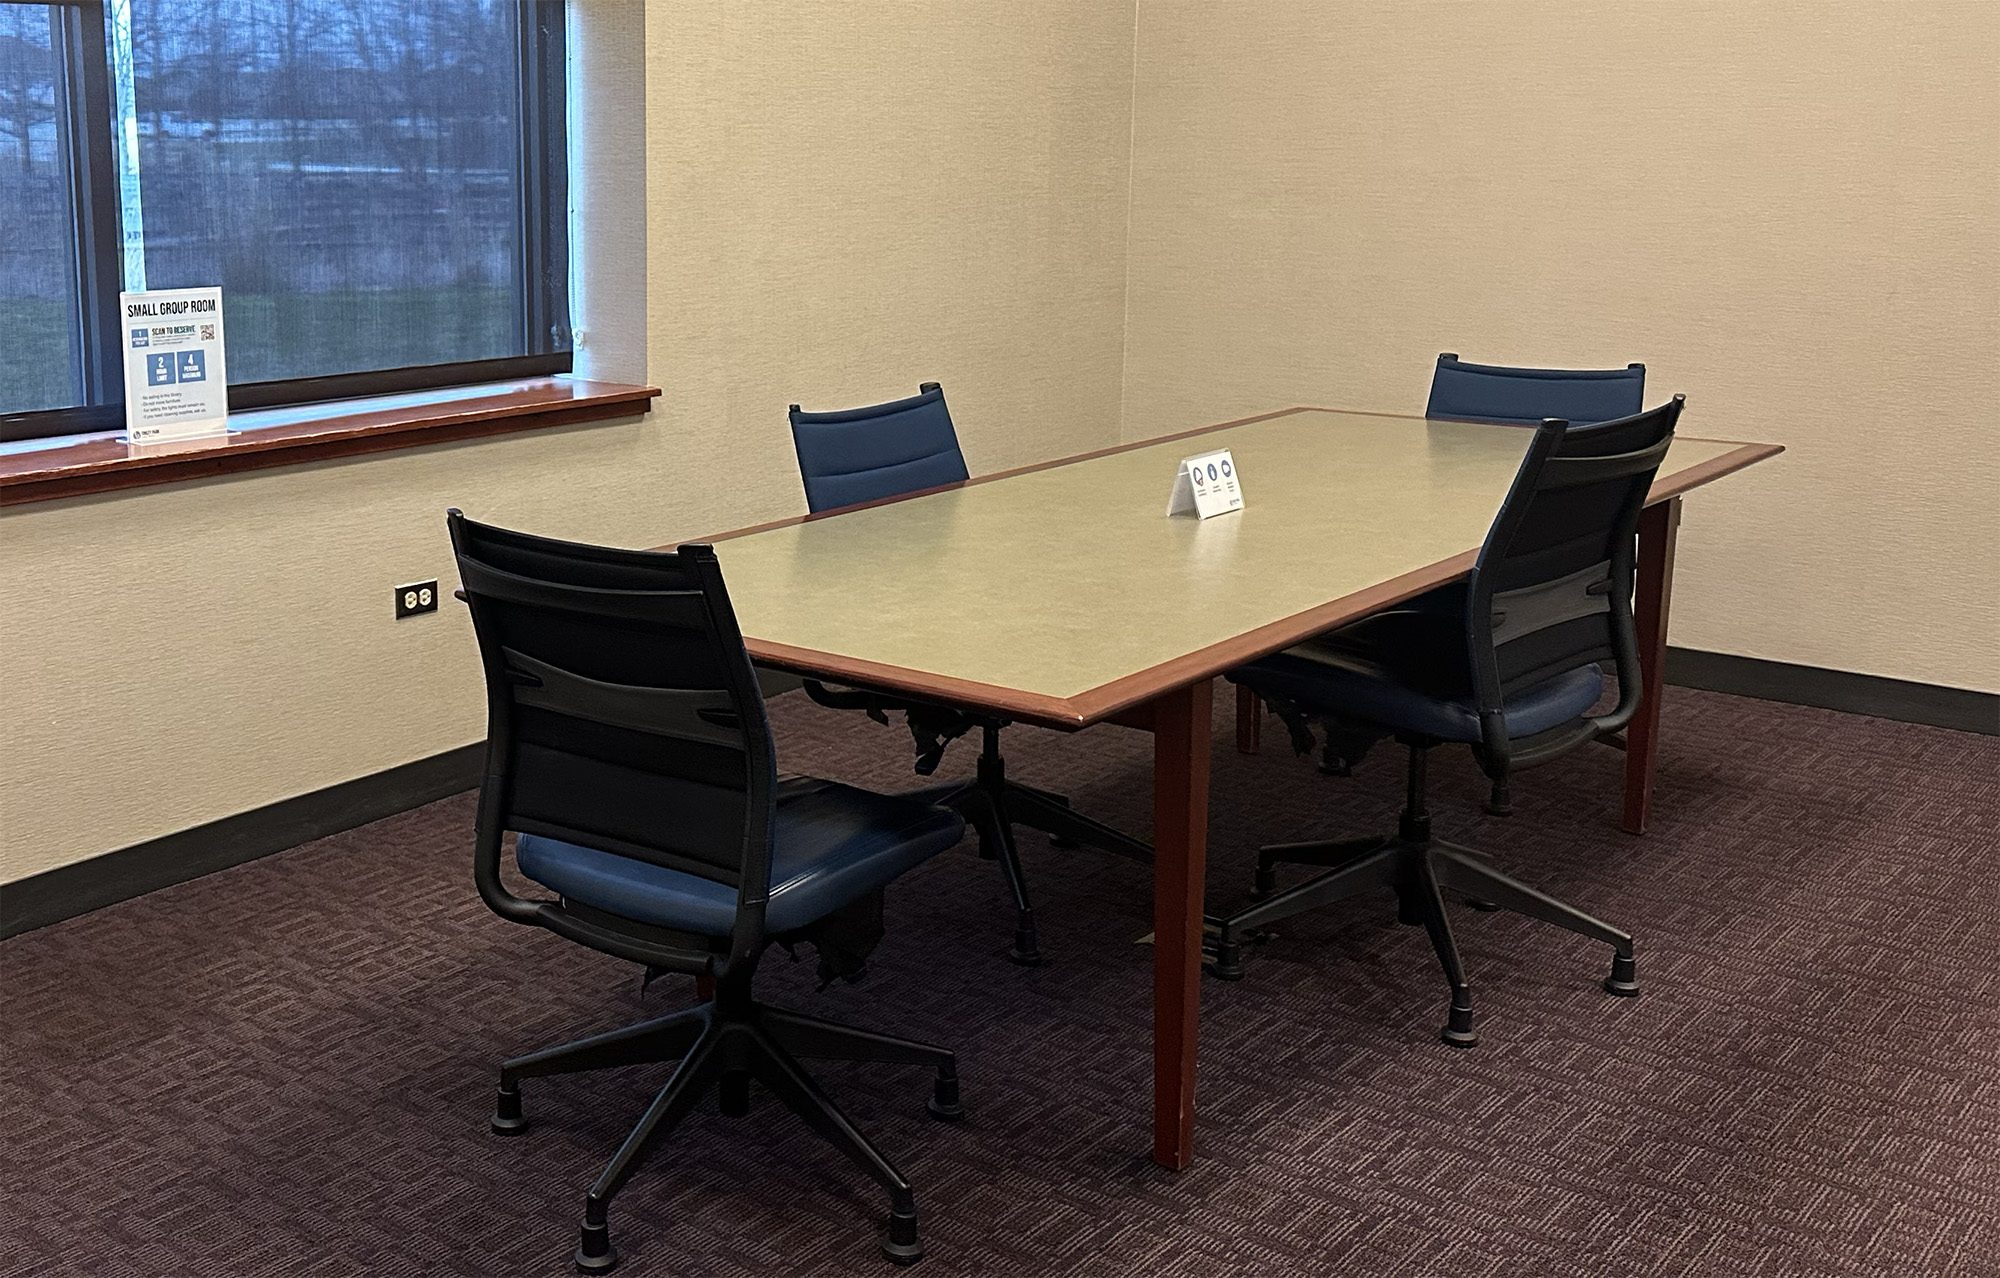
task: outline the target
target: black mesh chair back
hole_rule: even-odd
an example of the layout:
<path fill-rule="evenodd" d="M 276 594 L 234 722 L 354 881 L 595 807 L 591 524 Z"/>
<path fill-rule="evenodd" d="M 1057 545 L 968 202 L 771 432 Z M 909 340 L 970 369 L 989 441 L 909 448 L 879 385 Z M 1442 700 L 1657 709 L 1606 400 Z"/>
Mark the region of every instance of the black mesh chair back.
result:
<path fill-rule="evenodd" d="M 732 955 L 760 948 L 771 853 L 777 765 L 762 698 L 712 548 L 696 544 L 671 552 L 642 552 L 562 542 L 476 523 L 452 509 L 449 527 L 484 666 L 489 712 L 487 759 L 479 816 L 477 876 L 482 894 L 497 911 L 641 961 L 679 968 L 705 966 L 705 950 L 661 956 L 661 938 L 578 906 L 513 898 L 497 881 L 501 836 L 509 830 L 549 837 L 630 857 L 733 887 L 739 895 Z"/>
<path fill-rule="evenodd" d="M 1660 407 L 1621 419 L 1581 426 L 1550 418 L 1541 424 L 1469 576 L 1467 604 L 1471 662 L 1483 736 L 1481 755 L 1491 774 L 1553 756 L 1593 736 L 1622 727 L 1636 709 L 1641 685 L 1632 608 L 1637 521 L 1656 473 L 1666 454 L 1685 399 L 1678 395 Z M 1614 662 L 1620 695 L 1613 711 L 1509 743 L 1503 708 L 1507 695 L 1593 662 Z"/>

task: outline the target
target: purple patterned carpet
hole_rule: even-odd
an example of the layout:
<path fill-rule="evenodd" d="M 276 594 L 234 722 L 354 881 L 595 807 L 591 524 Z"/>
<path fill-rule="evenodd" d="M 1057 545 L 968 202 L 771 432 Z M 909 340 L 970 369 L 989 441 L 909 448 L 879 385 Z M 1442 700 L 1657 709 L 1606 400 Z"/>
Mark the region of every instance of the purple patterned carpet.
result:
<path fill-rule="evenodd" d="M 1397 926 L 1386 895 L 1293 921 L 1254 958 L 1245 982 L 1204 988 L 1198 1163 L 1177 1177 L 1149 1165 L 1149 890 L 1143 868 L 1023 835 L 1051 967 L 1021 971 L 1001 957 L 1010 931 L 999 874 L 964 845 L 891 889 L 889 934 L 864 983 L 814 994 L 809 964 L 771 956 L 765 998 L 957 1048 L 972 1117 L 957 1128 L 926 1121 L 924 1072 L 824 1064 L 818 1078 L 916 1183 L 931 1275 L 1186 1275 L 1503 1276 L 2000 1275 L 2000 739 L 1670 689 L 1656 831 L 1638 840 L 1616 830 L 1620 756 L 1592 750 L 1523 777 L 1511 820 L 1481 816 L 1470 759 L 1439 756 L 1439 832 L 1485 849 L 1512 872 L 1634 930 L 1647 994 L 1633 1003 L 1603 996 L 1600 948 L 1506 915 L 1458 914 L 1481 1011 L 1482 1048 L 1461 1054 L 1436 1042 L 1446 994 L 1421 931 Z M 635 969 L 486 913 L 468 878 L 471 800 L 464 795 L 0 944 L 0 1275 L 565 1275 L 583 1191 L 662 1080 L 657 1067 L 530 1083 L 531 1134 L 506 1142 L 485 1131 L 496 1064 L 505 1056 L 655 1014 L 691 997 L 684 980 L 640 991 Z M 763 1092 L 744 1121 L 698 1113 L 615 1200 L 623 1275 L 888 1274 L 875 1243 L 883 1200 Z M 1210 903 L 1239 901 L 1257 843 L 1386 829 L 1398 794 L 1398 757 L 1384 750 L 1348 781 L 1326 780 L 1276 741 L 1255 759 L 1235 755 L 1218 714 Z M 1139 833 L 1149 821 L 1148 741 L 1107 728 L 1072 738 L 1023 729 L 1009 734 L 1013 771 Z M 784 766 L 896 789 L 911 784 L 902 732 L 812 707 L 793 695 L 773 704 Z"/>

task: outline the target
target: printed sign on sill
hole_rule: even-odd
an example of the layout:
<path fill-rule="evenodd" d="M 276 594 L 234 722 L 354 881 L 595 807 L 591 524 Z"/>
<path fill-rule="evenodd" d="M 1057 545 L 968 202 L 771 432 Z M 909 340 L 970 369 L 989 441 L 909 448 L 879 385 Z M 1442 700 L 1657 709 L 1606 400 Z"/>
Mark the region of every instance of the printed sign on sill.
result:
<path fill-rule="evenodd" d="M 1238 475 L 1230 451 L 1225 450 L 1184 459 L 1180 464 L 1167 511 L 1168 516 L 1192 513 L 1203 519 L 1241 509 L 1244 503 Z"/>
<path fill-rule="evenodd" d="M 227 378 L 220 288 L 204 288 L 120 293 L 121 330 L 125 340 L 125 390 L 127 441 L 135 444 L 169 442 L 227 433 Z"/>

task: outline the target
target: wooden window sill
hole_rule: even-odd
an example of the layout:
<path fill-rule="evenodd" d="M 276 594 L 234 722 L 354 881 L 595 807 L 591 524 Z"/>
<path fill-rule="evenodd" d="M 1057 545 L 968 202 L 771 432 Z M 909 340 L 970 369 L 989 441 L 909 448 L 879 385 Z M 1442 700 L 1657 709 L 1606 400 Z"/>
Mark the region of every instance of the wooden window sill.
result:
<path fill-rule="evenodd" d="M 232 473 L 647 413 L 658 388 L 574 379 L 565 375 L 231 414 L 229 435 L 186 442 L 135 446 L 119 442 L 116 431 L 0 443 L 0 507 Z"/>

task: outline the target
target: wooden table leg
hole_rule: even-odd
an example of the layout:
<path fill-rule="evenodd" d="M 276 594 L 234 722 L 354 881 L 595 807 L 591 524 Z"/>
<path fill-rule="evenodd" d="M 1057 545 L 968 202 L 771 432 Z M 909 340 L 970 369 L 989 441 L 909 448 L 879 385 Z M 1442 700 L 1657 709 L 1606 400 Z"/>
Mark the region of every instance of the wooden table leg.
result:
<path fill-rule="evenodd" d="M 1628 833 L 1644 834 L 1649 817 L 1658 749 L 1658 740 L 1676 539 L 1681 515 L 1681 499 L 1677 497 L 1645 508 L 1639 524 L 1637 575 L 1634 609 L 1643 689 L 1639 706 L 1625 733 L 1625 781 L 1622 826 Z"/>
<path fill-rule="evenodd" d="M 1257 754 L 1260 748 L 1262 709 L 1260 699 L 1250 688 L 1238 685 L 1237 690 L 1237 702 L 1236 743 L 1238 752 L 1244 754 Z"/>
<path fill-rule="evenodd" d="M 1154 1161 L 1171 1170 L 1184 1170 L 1192 1161 L 1197 1031 L 1202 955 L 1201 946 L 1208 811 L 1213 680 L 1204 680 L 1154 702 L 1155 795 L 1154 800 L 1155 887 L 1154 892 Z"/>

